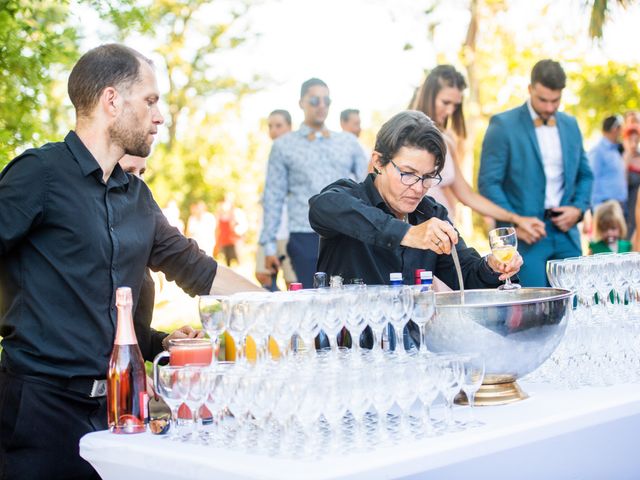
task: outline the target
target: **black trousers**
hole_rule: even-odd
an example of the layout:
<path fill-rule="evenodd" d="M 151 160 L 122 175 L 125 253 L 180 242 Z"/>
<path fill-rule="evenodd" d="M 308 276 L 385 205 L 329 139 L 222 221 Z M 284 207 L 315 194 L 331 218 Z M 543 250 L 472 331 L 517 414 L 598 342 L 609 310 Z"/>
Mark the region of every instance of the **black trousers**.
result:
<path fill-rule="evenodd" d="M 19 376 L 0 371 L 0 480 L 55 480 L 96 479 L 100 478 L 91 465 L 79 456 L 79 442 L 81 437 L 88 432 L 107 429 L 106 398 L 87 398 L 75 393 L 29 379 L 25 380 Z"/>
<path fill-rule="evenodd" d="M 319 241 L 319 235 L 314 232 L 307 233 L 305 232 L 291 232 L 287 246 L 287 252 L 289 256 L 298 281 L 303 284 L 303 288 L 313 288 L 313 276 L 316 271 L 318 257 Z"/>

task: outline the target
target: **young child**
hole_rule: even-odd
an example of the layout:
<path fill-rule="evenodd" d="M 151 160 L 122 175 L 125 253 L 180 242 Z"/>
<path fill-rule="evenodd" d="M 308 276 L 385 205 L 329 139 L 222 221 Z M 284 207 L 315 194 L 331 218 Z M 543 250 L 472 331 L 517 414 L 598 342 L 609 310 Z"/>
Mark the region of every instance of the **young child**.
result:
<path fill-rule="evenodd" d="M 626 240 L 627 228 L 622 208 L 618 202 L 614 200 L 610 200 L 603 203 L 596 208 L 594 218 L 595 232 L 594 241 L 589 243 L 589 254 L 606 253 L 622 253 L 631 251 L 631 243 Z"/>

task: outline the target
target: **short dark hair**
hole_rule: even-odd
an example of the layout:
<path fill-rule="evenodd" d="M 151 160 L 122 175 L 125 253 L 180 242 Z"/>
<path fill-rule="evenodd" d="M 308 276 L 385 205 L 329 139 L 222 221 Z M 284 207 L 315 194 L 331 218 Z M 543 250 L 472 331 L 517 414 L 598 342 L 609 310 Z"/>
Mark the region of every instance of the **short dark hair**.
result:
<path fill-rule="evenodd" d="M 620 117 L 616 115 L 612 115 L 614 116 L 609 116 L 604 119 L 602 125 L 602 130 L 605 132 L 610 132 L 614 129 L 621 126 L 622 122 L 621 117 Z"/>
<path fill-rule="evenodd" d="M 92 111 L 104 89 L 110 87 L 128 88 L 140 79 L 140 66 L 143 61 L 152 66 L 152 61 L 135 50 L 120 44 L 105 44 L 88 51 L 82 56 L 74 66 L 68 79 L 68 94 L 78 116 L 86 116 Z"/>
<path fill-rule="evenodd" d="M 344 109 L 340 114 L 340 121 L 343 122 L 347 122 L 352 114 L 356 114 L 359 115 L 360 111 L 357 109 Z"/>
<path fill-rule="evenodd" d="M 566 75 L 559 62 L 549 59 L 539 61 L 535 64 L 531 72 L 531 85 L 538 83 L 542 84 L 543 86 L 552 90 L 561 90 L 565 88 L 566 84 Z"/>
<path fill-rule="evenodd" d="M 300 98 L 302 99 L 309 89 L 314 86 L 318 86 L 318 85 L 323 87 L 328 88 L 327 84 L 319 78 L 314 77 L 309 79 L 302 83 L 300 93 Z"/>
<path fill-rule="evenodd" d="M 272 111 L 269 115 L 269 117 L 276 115 L 279 115 L 283 117 L 286 123 L 290 126 L 292 125 L 292 119 L 291 115 L 287 110 L 281 109 L 277 109 Z"/>
<path fill-rule="evenodd" d="M 459 72 L 451 65 L 438 65 L 429 73 L 420 89 L 414 93 L 415 101 L 409 107 L 423 112 L 432 119 L 435 118 L 435 103 L 437 95 L 443 88 L 448 87 L 455 88 L 461 91 L 467 88 L 467 84 L 463 75 Z M 462 104 L 455 109 L 451 116 L 453 131 L 461 138 L 466 138 L 466 129 Z M 447 128 L 447 124 L 440 126 L 443 128 Z"/>
<path fill-rule="evenodd" d="M 375 151 L 379 153 L 381 166 L 387 165 L 396 155 L 402 147 L 411 147 L 425 150 L 434 155 L 436 171 L 438 174 L 443 170 L 446 153 L 446 144 L 440 131 L 433 121 L 420 111 L 408 110 L 399 113 L 383 124 L 376 137 Z"/>

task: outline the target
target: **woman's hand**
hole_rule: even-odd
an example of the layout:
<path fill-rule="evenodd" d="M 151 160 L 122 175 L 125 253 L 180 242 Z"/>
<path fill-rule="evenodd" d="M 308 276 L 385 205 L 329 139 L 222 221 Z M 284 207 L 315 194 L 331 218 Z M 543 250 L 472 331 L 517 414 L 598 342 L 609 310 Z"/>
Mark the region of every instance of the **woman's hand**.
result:
<path fill-rule="evenodd" d="M 411 226 L 401 241 L 401 245 L 408 247 L 426 250 L 429 249 L 438 254 L 450 254 L 452 246 L 458 243 L 458 235 L 455 229 L 449 222 L 436 218 L 432 218 L 416 226 Z"/>
<path fill-rule="evenodd" d="M 516 252 L 510 261 L 506 264 L 501 262 L 491 253 L 487 258 L 487 262 L 490 268 L 494 271 L 501 274 L 498 280 L 504 281 L 508 278 L 516 274 L 520 269 L 523 264 L 523 260 L 520 254 L 516 250 Z"/>

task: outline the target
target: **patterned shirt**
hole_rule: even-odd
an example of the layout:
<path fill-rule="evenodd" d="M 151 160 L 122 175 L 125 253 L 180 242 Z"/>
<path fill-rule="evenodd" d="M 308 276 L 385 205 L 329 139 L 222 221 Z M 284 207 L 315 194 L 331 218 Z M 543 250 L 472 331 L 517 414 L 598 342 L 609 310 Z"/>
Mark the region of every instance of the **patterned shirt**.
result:
<path fill-rule="evenodd" d="M 263 227 L 260 237 L 260 244 L 264 246 L 266 255 L 276 255 L 276 233 L 280 224 L 283 205 L 287 200 L 289 232 L 313 232 L 308 219 L 308 199 L 319 192 L 326 186 L 341 178 L 351 178 L 359 181 L 366 176 L 367 159 L 355 136 L 346 133 L 330 132 L 327 138 L 318 133 L 312 141 L 307 137 L 314 132 L 308 125 L 302 124 L 300 129 L 278 138 L 274 143 L 269 157 L 264 194 L 264 216 Z"/>
<path fill-rule="evenodd" d="M 627 183 L 625 167 L 623 158 L 618 148 L 618 144 L 614 143 L 603 137 L 588 154 L 589 161 L 594 177 L 591 200 L 594 207 L 605 201 L 613 199 L 622 202 L 626 202 L 628 195 Z"/>

